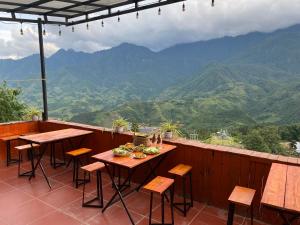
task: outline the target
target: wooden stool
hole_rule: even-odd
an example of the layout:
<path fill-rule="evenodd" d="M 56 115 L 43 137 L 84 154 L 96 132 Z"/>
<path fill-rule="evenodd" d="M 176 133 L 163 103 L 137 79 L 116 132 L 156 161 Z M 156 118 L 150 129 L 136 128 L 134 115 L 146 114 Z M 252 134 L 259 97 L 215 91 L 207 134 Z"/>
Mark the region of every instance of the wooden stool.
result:
<path fill-rule="evenodd" d="M 228 200 L 229 201 L 229 205 L 228 216 L 227 225 L 232 225 L 233 223 L 234 216 L 235 206 L 238 205 L 244 206 L 248 208 L 250 207 L 251 213 L 251 225 L 253 225 L 253 199 L 256 191 L 252 189 L 238 186 L 235 186 L 235 187 Z"/>
<path fill-rule="evenodd" d="M 157 193 L 160 194 L 161 198 L 161 207 L 162 223 L 160 224 L 166 224 L 164 220 L 164 201 L 165 193 L 168 189 L 170 192 L 170 196 L 171 200 L 170 201 L 172 225 L 174 224 L 174 210 L 173 206 L 174 192 L 174 180 L 172 179 L 159 176 L 158 176 L 155 178 L 143 187 L 144 189 L 149 191 L 151 192 L 150 205 L 149 225 L 151 225 L 152 215 L 153 195 L 153 193 Z"/>
<path fill-rule="evenodd" d="M 32 147 L 31 144 L 25 144 L 27 145 L 16 146 L 15 149 L 17 150 L 18 154 L 18 176 L 31 176 L 34 170 L 34 156 L 33 149 L 38 148 L 41 146 L 37 144 L 32 144 Z M 25 151 L 29 151 L 29 158 L 31 162 L 31 167 L 33 168 L 29 171 L 27 171 L 22 173 L 21 174 L 20 169 L 21 171 L 20 166 L 22 159 L 22 152 L 24 152 Z M 34 177 L 34 174 L 33 175 Z"/>
<path fill-rule="evenodd" d="M 78 186 L 90 181 L 90 179 L 86 180 L 84 179 L 80 179 L 78 178 L 79 170 L 80 158 L 84 156 L 86 156 L 93 150 L 86 148 L 79 148 L 81 149 L 74 150 L 67 152 L 66 151 L 66 155 L 70 156 L 73 161 L 73 182 L 75 182 L 76 186 L 77 189 L 78 187 Z"/>
<path fill-rule="evenodd" d="M 182 178 L 182 186 L 183 198 L 183 202 L 180 202 L 174 203 L 174 207 L 176 208 L 184 214 L 185 217 L 187 212 L 192 206 L 193 208 L 193 203 L 192 184 L 192 171 L 191 173 L 192 168 L 191 166 L 182 164 L 179 164 L 170 170 L 168 172 L 173 175 L 173 179 L 175 180 L 176 176 Z M 187 202 L 186 196 L 187 197 L 186 189 L 186 185 L 187 181 L 186 180 L 187 176 L 189 176 L 190 184 L 190 202 Z M 181 207 L 179 206 L 183 206 L 183 210 Z"/>
<path fill-rule="evenodd" d="M 82 167 L 81 168 L 83 171 L 84 169 L 84 180 L 86 179 L 86 173 L 88 172 L 89 174 L 93 172 L 96 172 L 97 182 L 97 197 L 86 202 L 85 201 L 85 183 L 84 181 L 82 202 L 82 207 L 87 207 L 102 208 L 103 206 L 103 197 L 102 182 L 101 169 L 102 169 L 106 166 L 102 163 L 100 162 L 96 162 Z M 96 200 L 98 200 L 100 204 L 98 205 L 92 204 L 90 204 Z"/>

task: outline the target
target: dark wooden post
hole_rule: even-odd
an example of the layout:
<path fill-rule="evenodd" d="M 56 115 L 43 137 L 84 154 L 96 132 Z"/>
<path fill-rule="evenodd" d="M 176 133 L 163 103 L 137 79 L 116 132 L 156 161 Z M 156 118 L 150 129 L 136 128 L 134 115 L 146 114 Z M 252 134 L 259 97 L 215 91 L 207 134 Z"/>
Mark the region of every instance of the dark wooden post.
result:
<path fill-rule="evenodd" d="M 41 73 L 42 82 L 43 100 L 43 110 L 44 108 L 43 117 L 43 121 L 48 120 L 48 114 L 47 95 L 46 78 L 45 63 L 44 48 L 43 41 L 42 22 L 42 21 L 39 17 L 38 22 L 38 29 L 39 41 L 40 55 Z"/>

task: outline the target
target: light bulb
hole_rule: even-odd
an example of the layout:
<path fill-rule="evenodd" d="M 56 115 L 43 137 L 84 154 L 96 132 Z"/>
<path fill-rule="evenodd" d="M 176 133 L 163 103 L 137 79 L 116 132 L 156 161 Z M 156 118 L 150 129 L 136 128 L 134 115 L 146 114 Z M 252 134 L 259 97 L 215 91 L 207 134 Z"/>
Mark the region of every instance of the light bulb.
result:
<path fill-rule="evenodd" d="M 139 12 L 137 12 L 136 15 L 136 19 L 140 18 L 139 17 Z"/>
<path fill-rule="evenodd" d="M 213 8 L 215 4 L 214 1 L 214 0 L 212 0 L 211 5 Z"/>
<path fill-rule="evenodd" d="M 158 11 L 158 15 L 161 15 L 161 9 L 159 7 Z"/>
<path fill-rule="evenodd" d="M 89 30 L 89 24 L 87 22 L 86 27 L 86 29 Z"/>
<path fill-rule="evenodd" d="M 183 13 L 185 10 L 185 4 L 183 2 L 182 9 Z"/>
<path fill-rule="evenodd" d="M 75 30 L 74 26 L 72 26 L 72 32 L 76 31 Z"/>
<path fill-rule="evenodd" d="M 102 19 L 101 26 L 104 27 L 104 21 Z"/>

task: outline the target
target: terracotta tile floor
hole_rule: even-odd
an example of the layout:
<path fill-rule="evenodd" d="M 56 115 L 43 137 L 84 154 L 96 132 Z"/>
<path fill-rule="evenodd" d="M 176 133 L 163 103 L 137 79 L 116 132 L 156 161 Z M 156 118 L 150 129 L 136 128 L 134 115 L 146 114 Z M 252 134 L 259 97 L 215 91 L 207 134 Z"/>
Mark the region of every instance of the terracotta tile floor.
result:
<path fill-rule="evenodd" d="M 37 175 L 30 183 L 26 177 L 17 178 L 17 166 L 15 165 L 8 167 L 0 166 L 0 225 L 85 225 L 95 225 L 99 224 L 112 225 L 130 225 L 130 222 L 120 202 L 108 208 L 104 214 L 97 208 L 81 208 L 82 188 L 73 188 L 71 166 L 67 169 L 64 167 L 54 169 L 48 164 L 49 160 L 44 160 L 45 169 L 53 188 L 49 189 L 45 180 L 41 175 L 41 171 L 37 170 Z M 227 212 L 223 210 L 197 202 L 196 201 L 194 206 L 188 213 L 187 217 L 183 217 L 179 211 L 175 209 L 175 225 L 226 225 Z M 143 191 L 126 196 L 125 200 L 135 222 L 139 225 L 148 224 L 149 206 L 150 195 L 146 192 Z M 103 184 L 104 198 L 105 202 L 112 196 L 113 192 L 108 176 L 104 173 L 103 178 Z M 153 206 L 153 222 L 159 222 L 161 214 L 160 201 L 159 196 L 155 196 Z M 96 186 L 95 177 L 92 177 L 92 182 L 86 185 L 87 197 L 94 197 L 96 193 Z M 248 224 L 245 218 L 238 216 L 235 220 L 235 224 Z M 166 202 L 165 214 L 166 222 L 170 221 L 170 209 Z M 25 170 L 30 168 L 28 163 L 23 163 L 21 167 Z M 262 225 L 262 223 L 256 221 L 256 225 Z"/>

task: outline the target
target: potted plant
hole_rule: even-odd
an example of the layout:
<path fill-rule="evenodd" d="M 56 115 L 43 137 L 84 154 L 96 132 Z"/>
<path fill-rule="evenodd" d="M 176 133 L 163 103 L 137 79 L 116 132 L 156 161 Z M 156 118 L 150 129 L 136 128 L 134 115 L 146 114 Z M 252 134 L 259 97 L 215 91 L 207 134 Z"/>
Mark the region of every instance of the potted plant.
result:
<path fill-rule="evenodd" d="M 39 120 L 41 115 L 41 111 L 36 108 L 32 107 L 28 109 L 25 115 L 25 119 L 28 120 L 37 121 Z"/>
<path fill-rule="evenodd" d="M 161 130 L 164 134 L 164 138 L 168 139 L 172 139 L 174 135 L 175 136 L 181 136 L 181 133 L 179 129 L 179 124 L 170 122 L 165 122 L 161 124 Z"/>
<path fill-rule="evenodd" d="M 127 120 L 121 117 L 113 121 L 113 128 L 115 131 L 116 132 L 120 133 L 124 132 L 125 129 L 127 129 L 128 125 L 129 124 Z"/>

